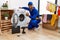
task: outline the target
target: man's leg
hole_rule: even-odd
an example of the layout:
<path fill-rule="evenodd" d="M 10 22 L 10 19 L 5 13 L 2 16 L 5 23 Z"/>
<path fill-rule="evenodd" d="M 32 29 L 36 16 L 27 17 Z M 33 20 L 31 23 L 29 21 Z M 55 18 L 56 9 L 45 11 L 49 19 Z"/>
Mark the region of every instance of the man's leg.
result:
<path fill-rule="evenodd" d="M 38 24 L 39 24 L 41 20 L 36 20 L 36 28 L 40 27 L 39 26 Z"/>
<path fill-rule="evenodd" d="M 31 20 L 28 26 L 28 29 L 38 28 L 39 27 L 38 22 L 39 24 L 40 20 Z"/>
<path fill-rule="evenodd" d="M 31 20 L 28 26 L 28 30 L 34 29 L 33 28 L 33 24 L 32 26 Z"/>
<path fill-rule="evenodd" d="M 40 26 L 38 25 L 40 22 L 40 20 L 32 20 L 32 24 L 37 32 L 38 28 L 39 29 L 38 27 Z"/>
<path fill-rule="evenodd" d="M 34 27 L 38 28 L 38 23 L 40 23 L 36 20 L 34 20 L 30 21 L 33 23 L 31 23 Z"/>

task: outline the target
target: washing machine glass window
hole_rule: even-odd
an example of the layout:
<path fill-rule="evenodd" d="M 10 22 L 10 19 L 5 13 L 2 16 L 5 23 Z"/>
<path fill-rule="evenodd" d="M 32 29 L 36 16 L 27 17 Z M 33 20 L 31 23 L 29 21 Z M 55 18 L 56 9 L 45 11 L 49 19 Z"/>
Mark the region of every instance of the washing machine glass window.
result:
<path fill-rule="evenodd" d="M 24 14 L 20 14 L 19 17 L 19 19 L 21 22 L 24 21 L 25 17 Z"/>

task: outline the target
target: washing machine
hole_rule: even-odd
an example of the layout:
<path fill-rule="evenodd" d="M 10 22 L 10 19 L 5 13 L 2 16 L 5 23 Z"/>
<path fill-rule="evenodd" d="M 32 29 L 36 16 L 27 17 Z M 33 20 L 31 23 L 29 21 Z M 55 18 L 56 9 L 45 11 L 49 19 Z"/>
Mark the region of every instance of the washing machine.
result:
<path fill-rule="evenodd" d="M 17 9 L 16 11 L 15 9 L 11 19 L 12 27 L 12 33 L 20 33 L 20 31 L 19 31 L 21 27 L 28 27 L 28 24 L 26 24 L 30 22 L 30 19 L 27 15 L 26 17 L 26 13 L 28 13 L 30 15 L 29 11 L 22 9 Z"/>

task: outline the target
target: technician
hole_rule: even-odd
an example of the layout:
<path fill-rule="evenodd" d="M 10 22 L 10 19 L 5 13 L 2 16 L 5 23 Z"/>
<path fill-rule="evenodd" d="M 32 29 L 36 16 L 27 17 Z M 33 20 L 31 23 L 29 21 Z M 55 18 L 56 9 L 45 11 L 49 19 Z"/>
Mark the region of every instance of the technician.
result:
<path fill-rule="evenodd" d="M 37 9 L 33 6 L 33 2 L 29 2 L 28 5 L 28 7 L 19 7 L 21 8 L 29 11 L 30 12 L 30 16 L 27 12 L 26 16 L 30 17 L 31 19 L 28 26 L 28 30 L 34 29 L 38 29 L 39 25 L 37 24 L 39 24 L 41 20 L 39 18 L 39 13 Z"/>

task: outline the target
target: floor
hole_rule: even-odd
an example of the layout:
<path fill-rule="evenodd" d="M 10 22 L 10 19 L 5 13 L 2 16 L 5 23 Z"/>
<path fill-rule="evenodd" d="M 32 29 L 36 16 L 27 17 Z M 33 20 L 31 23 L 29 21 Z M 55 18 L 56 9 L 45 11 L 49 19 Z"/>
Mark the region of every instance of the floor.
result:
<path fill-rule="evenodd" d="M 60 40 L 60 33 L 59 33 L 55 31 L 49 30 L 42 28 L 41 28 L 37 31 L 32 31 L 34 30 L 30 31 L 26 29 L 25 32 L 26 30 L 26 34 L 18 33 L 20 34 L 11 34 L 11 30 L 8 32 L 4 31 L 2 36 L 1 34 L 0 36 L 0 40 Z"/>

